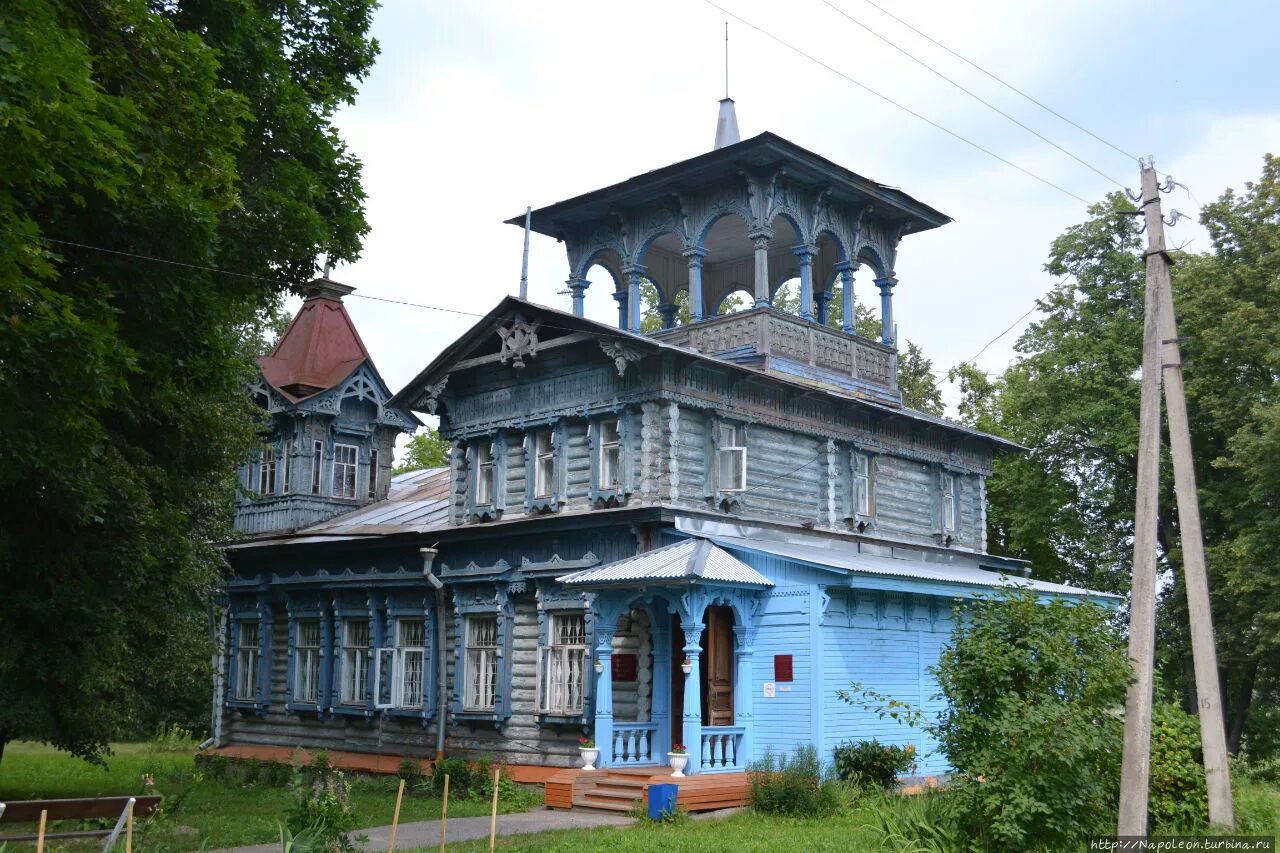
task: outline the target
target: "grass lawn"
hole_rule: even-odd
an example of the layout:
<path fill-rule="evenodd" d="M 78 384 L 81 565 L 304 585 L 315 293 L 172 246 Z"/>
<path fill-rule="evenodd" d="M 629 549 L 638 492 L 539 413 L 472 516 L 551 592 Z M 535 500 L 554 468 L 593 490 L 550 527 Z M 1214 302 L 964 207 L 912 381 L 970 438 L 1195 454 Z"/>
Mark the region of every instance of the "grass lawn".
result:
<path fill-rule="evenodd" d="M 0 767 L 0 801 L 76 797 L 134 795 L 144 792 L 143 775 L 152 774 L 156 792 L 166 796 L 161 815 L 142 828 L 141 848 L 145 850 L 196 850 L 275 841 L 291 799 L 286 786 L 206 778 L 195 768 L 193 752 L 162 750 L 150 744 L 117 744 L 105 770 L 39 744 L 8 743 Z M 390 824 L 398 781 L 393 778 L 356 778 L 352 779 L 352 802 L 364 827 Z M 401 822 L 438 819 L 442 805 L 438 798 L 409 793 L 407 788 L 401 811 Z M 488 815 L 490 802 L 486 801 L 450 799 L 450 817 Z M 519 811 L 541 802 L 540 793 L 500 807 L 502 811 Z M 89 841 L 63 847 L 49 844 L 49 849 L 99 850 L 101 841 Z M 6 825 L 6 832 L 16 832 L 18 825 Z"/>
<path fill-rule="evenodd" d="M 662 851 L 666 853 L 708 853 L 712 851 L 782 851 L 786 853 L 808 853 L 812 851 L 876 851 L 884 849 L 880 835 L 868 826 L 869 817 L 855 808 L 829 818 L 809 820 L 766 817 L 747 811 L 723 818 L 691 819 L 675 824 L 644 822 L 628 827 L 607 827 L 589 830 L 572 830 L 497 838 L 497 848 L 506 851 L 620 851 Z M 476 853 L 489 850 L 486 840 L 449 844 L 449 851 Z"/>

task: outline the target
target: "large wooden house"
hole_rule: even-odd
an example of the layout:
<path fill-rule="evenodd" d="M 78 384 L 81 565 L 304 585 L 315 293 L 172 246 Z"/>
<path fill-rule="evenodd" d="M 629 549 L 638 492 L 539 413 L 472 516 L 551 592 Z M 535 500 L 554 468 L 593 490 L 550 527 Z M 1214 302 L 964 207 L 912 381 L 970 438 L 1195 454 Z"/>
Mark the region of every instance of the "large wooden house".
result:
<path fill-rule="evenodd" d="M 892 301 L 895 260 L 903 238 L 949 221 L 927 205 L 768 133 L 533 212 L 532 229 L 562 240 L 569 251 L 571 313 L 506 297 L 393 397 L 388 393 L 341 305 L 342 289 L 323 279 L 273 356 L 264 360 L 259 396 L 275 427 L 261 455 L 243 468 L 244 490 L 222 625 L 227 648 L 214 709 L 219 746 L 318 747 L 391 756 L 485 755 L 539 778 L 580 764 L 579 737 L 594 738 L 605 770 L 662 775 L 672 745 L 688 745 L 690 780 L 741 771 L 764 751 L 814 743 L 825 757 L 846 738 L 916 743 L 925 773 L 945 772 L 945 761 L 920 733 L 838 700 L 836 690 L 857 682 L 930 709 L 935 691 L 929 672 L 964 602 L 1015 581 L 1049 595 L 1086 596 L 1083 590 L 1030 579 L 1025 565 L 985 553 L 985 484 L 994 455 L 1019 450 L 1009 442 L 901 405 Z M 436 416 L 453 452 L 448 467 L 389 478 L 393 436 L 416 425 L 414 411 Z M 876 341 L 854 334 L 853 273 L 862 265 L 874 268 L 883 333 Z M 584 318 L 583 301 L 603 285 L 619 306 L 618 328 Z M 663 329 L 640 335 L 643 281 L 656 286 Z M 799 278 L 799 315 L 771 307 L 777 287 Z M 583 803 L 606 804 L 621 788 L 601 789 L 594 800 L 571 771 L 560 777 Z M 719 316 L 720 303 L 738 289 L 750 292 L 754 308 Z M 842 321 L 826 323 L 834 294 L 842 293 Z"/>

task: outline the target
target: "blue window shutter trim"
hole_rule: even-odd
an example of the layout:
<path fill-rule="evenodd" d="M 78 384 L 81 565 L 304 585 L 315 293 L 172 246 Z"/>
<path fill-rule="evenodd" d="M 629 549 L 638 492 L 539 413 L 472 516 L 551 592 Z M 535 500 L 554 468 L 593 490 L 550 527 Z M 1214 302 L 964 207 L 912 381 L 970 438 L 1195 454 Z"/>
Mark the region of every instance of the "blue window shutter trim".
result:
<path fill-rule="evenodd" d="M 527 430 L 523 436 L 522 447 L 525 477 L 524 502 L 524 512 L 529 515 L 532 511 L 534 502 L 533 495 L 535 489 L 536 445 L 536 430 Z"/>
<path fill-rule="evenodd" d="M 509 594 L 507 583 L 454 586 L 455 661 L 454 694 L 451 706 L 454 717 L 467 720 L 490 720 L 499 728 L 512 714 L 510 694 L 511 690 L 514 615 L 514 598 Z M 497 634 L 497 680 L 493 712 L 465 711 L 463 707 L 466 681 L 465 662 L 466 627 L 465 621 L 467 615 L 495 615 Z"/>
<path fill-rule="evenodd" d="M 294 611 L 289 608 L 287 626 L 287 662 L 285 692 L 286 708 L 291 710 L 295 709 L 294 694 L 296 679 L 297 649 L 297 640 L 298 620 Z"/>

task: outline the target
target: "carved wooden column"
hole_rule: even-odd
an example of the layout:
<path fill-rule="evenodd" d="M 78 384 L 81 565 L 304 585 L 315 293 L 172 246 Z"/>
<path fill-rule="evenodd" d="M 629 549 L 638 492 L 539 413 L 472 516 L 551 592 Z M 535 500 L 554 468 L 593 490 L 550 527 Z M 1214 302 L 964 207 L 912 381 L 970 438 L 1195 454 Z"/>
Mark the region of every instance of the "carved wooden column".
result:
<path fill-rule="evenodd" d="M 691 661 L 691 667 L 685 679 L 683 710 L 683 736 L 689 760 L 685 773 L 689 774 L 698 773 L 701 764 L 702 716 L 700 665 L 701 646 L 700 641 L 705 625 L 700 622 L 686 622 L 682 616 L 681 625 L 685 640 L 684 656 Z"/>
<path fill-rule="evenodd" d="M 595 639 L 595 650 L 596 688 L 594 704 L 594 737 L 596 745 L 600 751 L 597 767 L 606 767 L 611 764 L 613 755 L 613 721 L 612 670 L 611 664 L 613 639 L 617 629 L 617 619 L 614 611 L 602 608 L 602 614 L 594 621 Z"/>
<path fill-rule="evenodd" d="M 625 316 L 625 324 L 619 327 L 638 334 L 640 327 L 641 301 L 640 282 L 647 272 L 646 267 L 639 265 L 632 265 L 624 268 L 623 272 L 627 283 L 627 294 Z"/>
<path fill-rule="evenodd" d="M 651 719 L 655 726 L 651 750 L 654 763 L 663 764 L 671 742 L 670 718 L 671 668 L 673 664 L 672 659 L 670 620 L 665 608 L 657 607 L 650 617 L 650 626 L 652 665 L 651 678 L 652 686 Z"/>
<path fill-rule="evenodd" d="M 657 304 L 656 308 L 661 318 L 661 328 L 665 330 L 674 328 L 676 324 L 676 318 L 678 310 L 678 304 L 667 302 Z"/>
<path fill-rule="evenodd" d="M 739 766 L 744 768 L 753 756 L 754 697 L 752 668 L 753 664 L 752 629 L 746 626 L 734 626 L 735 639 L 734 708 L 735 719 L 733 724 L 744 727 L 744 733 L 738 753 L 735 757 Z"/>
<path fill-rule="evenodd" d="M 688 265 L 688 285 L 690 318 L 691 322 L 701 321 L 704 317 L 704 310 L 702 288 L 702 266 L 703 260 L 708 254 L 707 250 L 700 248 L 686 249 L 683 253 Z"/>
<path fill-rule="evenodd" d="M 813 306 L 813 262 L 816 251 L 816 246 L 805 244 L 794 248 L 794 254 L 798 257 L 800 273 L 800 298 L 799 315 L 803 320 L 814 321 Z"/>
<path fill-rule="evenodd" d="M 585 291 L 590 283 L 587 279 L 578 277 L 571 277 L 567 282 L 568 287 L 571 294 L 572 302 L 572 313 L 576 316 L 580 317 L 584 316 L 584 301 Z"/>
<path fill-rule="evenodd" d="M 825 325 L 827 322 L 827 315 L 830 301 L 834 298 L 834 292 L 829 288 L 817 292 L 814 296 L 816 316 L 816 322 Z"/>
<path fill-rule="evenodd" d="M 772 230 L 767 228 L 750 232 L 748 236 L 754 247 L 754 307 L 766 307 L 771 305 L 768 268 L 768 249 L 773 237 Z"/>
<path fill-rule="evenodd" d="M 894 326 L 892 298 L 892 289 L 897 283 L 897 279 L 891 274 L 885 277 L 876 279 L 875 283 L 880 290 L 881 298 L 882 342 L 886 345 L 896 345 L 896 336 Z"/>
<path fill-rule="evenodd" d="M 613 297 L 618 304 L 619 317 L 618 322 L 618 329 L 627 329 L 628 313 L 628 291 L 619 291 L 614 293 Z"/>
<path fill-rule="evenodd" d="M 839 278 L 842 298 L 842 322 L 843 330 L 849 334 L 855 334 L 855 295 L 853 285 L 854 275 L 856 264 L 846 261 L 841 261 L 834 265 Z"/>

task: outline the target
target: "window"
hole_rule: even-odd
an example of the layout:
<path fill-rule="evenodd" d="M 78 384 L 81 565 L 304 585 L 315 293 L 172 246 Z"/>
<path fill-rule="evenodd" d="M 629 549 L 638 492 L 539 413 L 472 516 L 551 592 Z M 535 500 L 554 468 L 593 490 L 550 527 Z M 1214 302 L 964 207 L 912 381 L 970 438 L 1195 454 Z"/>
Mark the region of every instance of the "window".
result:
<path fill-rule="evenodd" d="M 368 670 L 368 656 L 370 649 L 369 621 L 361 619 L 346 619 L 343 623 L 343 644 L 341 700 L 343 704 L 364 705 L 367 700 Z"/>
<path fill-rule="evenodd" d="M 598 425 L 599 447 L 598 472 L 597 488 L 603 490 L 613 490 L 619 488 L 619 477 L 621 465 L 621 446 L 618 419 L 601 420 Z"/>
<path fill-rule="evenodd" d="M 353 445 L 335 444 L 334 451 L 332 493 L 333 497 L 355 498 L 356 494 L 357 448 Z"/>
<path fill-rule="evenodd" d="M 284 449 L 284 476 L 281 493 L 287 493 L 291 492 L 293 477 L 293 446 L 291 442 L 286 442 Z"/>
<path fill-rule="evenodd" d="M 368 481 L 368 496 L 371 500 L 377 498 L 379 471 L 379 451 L 373 448 L 370 452 L 369 474 Z"/>
<path fill-rule="evenodd" d="M 324 446 L 322 441 L 313 441 L 312 476 L 311 493 L 318 496 L 321 492 L 321 477 L 323 448 Z"/>
<path fill-rule="evenodd" d="M 718 487 L 720 491 L 744 491 L 746 487 L 746 451 L 744 429 L 738 425 L 722 423 L 718 425 L 719 444 L 717 449 L 718 471 Z"/>
<path fill-rule="evenodd" d="M 464 711 L 493 711 L 495 706 L 497 679 L 497 616 L 467 616 L 466 620 L 465 675 Z"/>
<path fill-rule="evenodd" d="M 945 532 L 952 532 L 956 530 L 956 507 L 955 478 L 954 474 L 943 472 L 941 479 L 943 528 Z"/>
<path fill-rule="evenodd" d="M 276 481 L 277 461 L 275 455 L 274 448 L 270 446 L 262 447 L 260 458 L 258 492 L 265 495 L 274 494 L 276 490 Z"/>
<path fill-rule="evenodd" d="M 391 702 L 397 708 L 417 709 L 422 707 L 425 681 L 426 627 L 424 619 L 398 619 L 397 624 L 397 636 L 394 668 L 394 684 Z"/>
<path fill-rule="evenodd" d="M 869 516 L 874 515 L 875 509 L 874 483 L 874 466 L 872 458 L 867 454 L 856 452 L 853 456 L 854 504 L 855 513 L 860 516 Z"/>
<path fill-rule="evenodd" d="M 535 461 L 534 482 L 534 498 L 548 498 L 552 497 L 554 486 L 555 462 L 553 444 L 553 434 L 549 429 L 535 433 L 534 440 Z"/>
<path fill-rule="evenodd" d="M 475 504 L 480 507 L 493 504 L 494 467 L 493 446 L 492 441 L 482 441 L 477 444 L 476 453 L 476 459 L 477 479 L 475 495 Z"/>
<path fill-rule="evenodd" d="M 296 625 L 294 702 L 317 704 L 319 696 L 321 639 L 320 624 L 318 620 L 299 620 Z"/>
<path fill-rule="evenodd" d="M 584 705 L 584 679 L 587 662 L 585 619 L 582 613 L 551 614 L 548 644 L 543 650 L 542 671 L 542 706 L 540 710 L 544 713 L 567 716 L 582 715 Z"/>
<path fill-rule="evenodd" d="M 244 621 L 237 623 L 238 638 L 236 664 L 235 699 L 252 702 L 256 699 L 259 680 L 260 642 L 260 624 L 255 621 Z"/>

